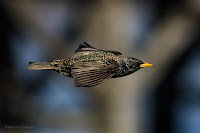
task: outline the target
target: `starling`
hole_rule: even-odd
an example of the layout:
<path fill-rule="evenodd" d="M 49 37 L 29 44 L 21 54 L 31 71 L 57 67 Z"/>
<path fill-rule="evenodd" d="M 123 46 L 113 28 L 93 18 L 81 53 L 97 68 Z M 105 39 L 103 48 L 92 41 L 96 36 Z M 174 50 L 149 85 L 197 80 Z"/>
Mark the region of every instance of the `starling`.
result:
<path fill-rule="evenodd" d="M 55 60 L 48 62 L 29 62 L 28 69 L 29 70 L 35 70 L 50 69 L 58 72 L 63 75 L 74 78 L 74 86 L 79 87 L 90 87 L 98 85 L 107 80 L 110 78 L 116 78 L 125 76 L 135 72 L 136 71 L 144 67 L 150 67 L 154 66 L 154 65 L 147 63 L 141 61 L 135 58 L 130 57 L 126 56 L 122 56 L 121 52 L 107 50 L 103 50 L 97 49 L 93 47 L 85 42 L 83 43 L 85 44 L 80 44 L 74 55 L 70 58 L 67 58 L 59 60 Z"/>

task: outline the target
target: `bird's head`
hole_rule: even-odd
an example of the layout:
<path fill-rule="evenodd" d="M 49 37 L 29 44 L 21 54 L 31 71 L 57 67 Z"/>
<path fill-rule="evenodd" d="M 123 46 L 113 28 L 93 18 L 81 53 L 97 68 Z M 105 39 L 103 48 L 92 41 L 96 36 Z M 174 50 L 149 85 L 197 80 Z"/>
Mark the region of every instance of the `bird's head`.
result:
<path fill-rule="evenodd" d="M 142 68 L 147 67 L 154 67 L 154 65 L 149 63 L 144 62 L 135 58 L 129 57 L 128 57 L 126 61 L 125 60 L 126 64 L 127 68 L 128 66 L 129 71 L 133 73 L 134 72 Z"/>

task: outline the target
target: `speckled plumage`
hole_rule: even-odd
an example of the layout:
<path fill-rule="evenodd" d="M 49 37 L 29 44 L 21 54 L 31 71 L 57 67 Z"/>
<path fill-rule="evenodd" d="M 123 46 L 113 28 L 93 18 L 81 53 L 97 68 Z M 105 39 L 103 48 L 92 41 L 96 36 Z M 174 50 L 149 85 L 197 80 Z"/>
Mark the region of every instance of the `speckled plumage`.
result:
<path fill-rule="evenodd" d="M 126 56 L 122 56 L 122 54 L 121 53 L 116 51 L 102 50 L 97 49 L 84 42 L 84 44 L 80 44 L 79 48 L 76 50 L 74 55 L 70 58 L 63 59 L 59 60 L 54 60 L 50 62 L 30 62 L 28 68 L 30 70 L 52 69 L 58 72 L 63 75 L 74 78 L 74 85 L 78 87 L 90 87 L 95 86 L 105 81 L 110 78 L 114 78 L 121 77 L 128 75 L 142 68 L 140 64 L 144 64 L 144 62 L 134 58 Z"/>

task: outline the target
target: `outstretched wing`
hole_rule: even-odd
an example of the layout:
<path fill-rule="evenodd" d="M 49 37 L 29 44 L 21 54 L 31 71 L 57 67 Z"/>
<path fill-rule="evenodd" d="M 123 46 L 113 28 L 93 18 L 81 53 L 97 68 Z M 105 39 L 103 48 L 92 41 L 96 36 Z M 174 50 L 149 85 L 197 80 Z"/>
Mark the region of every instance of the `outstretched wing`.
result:
<path fill-rule="evenodd" d="M 99 61 L 91 61 L 89 62 L 79 62 L 75 63 L 72 67 L 72 71 L 71 73 L 74 79 L 74 86 L 81 87 L 90 87 L 98 85 L 102 83 L 112 77 L 115 74 L 113 73 L 119 66 L 119 64 L 118 63 L 113 61 L 114 62 L 107 66 L 105 62 Z M 105 63 L 105 65 L 103 64 Z"/>

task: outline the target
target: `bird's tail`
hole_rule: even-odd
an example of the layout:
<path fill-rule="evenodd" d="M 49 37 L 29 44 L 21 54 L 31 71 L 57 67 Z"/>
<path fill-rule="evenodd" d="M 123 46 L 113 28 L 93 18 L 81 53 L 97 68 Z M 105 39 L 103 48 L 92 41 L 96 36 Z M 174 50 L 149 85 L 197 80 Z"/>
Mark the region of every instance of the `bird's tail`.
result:
<path fill-rule="evenodd" d="M 55 61 L 47 62 L 29 62 L 28 66 L 28 70 L 35 70 L 50 69 L 55 69 L 55 70 L 59 68 L 59 64 L 60 60 L 53 60 Z"/>

